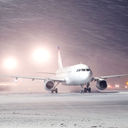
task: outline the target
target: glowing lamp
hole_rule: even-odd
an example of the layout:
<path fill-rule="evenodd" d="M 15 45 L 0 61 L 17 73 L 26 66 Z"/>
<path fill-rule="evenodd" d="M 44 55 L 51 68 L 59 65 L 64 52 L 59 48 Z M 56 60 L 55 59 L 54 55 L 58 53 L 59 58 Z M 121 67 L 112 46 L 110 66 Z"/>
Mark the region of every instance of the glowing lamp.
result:
<path fill-rule="evenodd" d="M 117 84 L 116 83 L 115 88 L 119 88 L 121 86 Z"/>
<path fill-rule="evenodd" d="M 127 90 L 128 86 L 125 86 L 125 90 L 126 88 Z"/>
<path fill-rule="evenodd" d="M 112 88 L 112 86 L 110 85 L 108 85 L 108 88 Z"/>
<path fill-rule="evenodd" d="M 3 62 L 3 67 L 8 70 L 11 70 L 16 68 L 17 66 L 17 60 L 16 59 L 12 57 L 10 57 L 6 58 Z"/>

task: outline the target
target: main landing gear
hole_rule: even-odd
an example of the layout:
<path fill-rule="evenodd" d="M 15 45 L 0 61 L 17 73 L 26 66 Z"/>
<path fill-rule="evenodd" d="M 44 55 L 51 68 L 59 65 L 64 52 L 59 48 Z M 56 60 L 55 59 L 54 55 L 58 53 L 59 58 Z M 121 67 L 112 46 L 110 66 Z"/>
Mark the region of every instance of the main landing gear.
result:
<path fill-rule="evenodd" d="M 87 93 L 87 92 L 91 93 L 91 88 L 89 86 L 91 85 L 89 84 L 88 83 L 84 89 L 82 84 L 81 86 L 82 88 L 81 93 Z"/>
<path fill-rule="evenodd" d="M 58 88 L 55 88 L 51 90 L 51 93 L 58 93 Z"/>
<path fill-rule="evenodd" d="M 58 81 L 51 91 L 51 93 L 58 93 L 58 88 L 56 88 L 59 83 Z"/>

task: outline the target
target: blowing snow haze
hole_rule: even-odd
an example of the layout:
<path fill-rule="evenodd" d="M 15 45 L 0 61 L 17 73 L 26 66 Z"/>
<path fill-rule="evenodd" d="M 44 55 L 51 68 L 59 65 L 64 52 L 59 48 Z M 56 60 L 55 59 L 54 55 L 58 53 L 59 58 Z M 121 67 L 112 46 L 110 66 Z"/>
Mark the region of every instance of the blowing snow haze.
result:
<path fill-rule="evenodd" d="M 128 73 L 128 0 L 66 0 L 13 0 L 0 0 L 0 62 L 2 63 L 3 59 L 7 56 L 11 55 L 17 58 L 19 66 L 14 70 L 10 72 L 4 71 L 1 64 L 0 69 L 3 74 L 5 72 L 11 74 L 31 74 L 37 76 L 36 72 L 40 71 L 49 72 L 55 72 L 57 68 L 57 53 L 56 46 L 60 46 L 62 51 L 62 55 L 64 64 L 66 66 L 79 63 L 84 63 L 90 66 L 94 72 L 94 76 L 106 75 Z M 31 54 L 35 47 L 45 47 L 49 49 L 52 55 L 50 62 L 39 64 L 34 64 L 31 58 Z M 28 80 L 24 80 L 21 82 L 20 91 L 21 89 L 32 91 L 32 90 L 37 91 L 42 89 L 42 82 L 32 82 Z M 110 82 L 114 83 L 125 84 L 126 78 L 122 79 L 116 79 Z M 38 86 L 34 87 L 36 83 Z"/>

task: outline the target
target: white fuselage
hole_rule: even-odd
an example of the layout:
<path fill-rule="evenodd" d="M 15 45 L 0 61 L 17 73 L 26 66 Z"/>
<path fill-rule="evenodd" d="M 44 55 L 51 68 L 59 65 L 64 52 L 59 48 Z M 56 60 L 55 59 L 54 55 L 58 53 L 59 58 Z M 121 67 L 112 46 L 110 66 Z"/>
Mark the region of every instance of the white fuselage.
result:
<path fill-rule="evenodd" d="M 68 67 L 61 69 L 57 70 L 56 75 L 56 77 L 60 78 L 65 80 L 66 81 L 61 84 L 71 85 L 84 85 L 91 82 L 93 77 L 93 74 L 90 68 L 86 65 L 82 64 L 77 64 L 79 65 L 73 65 L 75 66 Z"/>

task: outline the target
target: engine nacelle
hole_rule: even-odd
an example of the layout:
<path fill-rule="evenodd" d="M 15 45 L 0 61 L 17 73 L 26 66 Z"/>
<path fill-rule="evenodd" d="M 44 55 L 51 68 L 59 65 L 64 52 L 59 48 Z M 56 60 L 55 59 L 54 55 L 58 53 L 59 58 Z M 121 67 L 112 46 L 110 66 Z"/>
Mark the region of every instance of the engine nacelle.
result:
<path fill-rule="evenodd" d="M 46 80 L 44 83 L 46 89 L 48 90 L 52 90 L 54 87 L 54 81 L 50 80 Z"/>
<path fill-rule="evenodd" d="M 105 80 L 101 79 L 100 79 L 98 80 L 97 81 L 96 87 L 100 90 L 103 90 L 107 88 L 107 82 Z"/>

